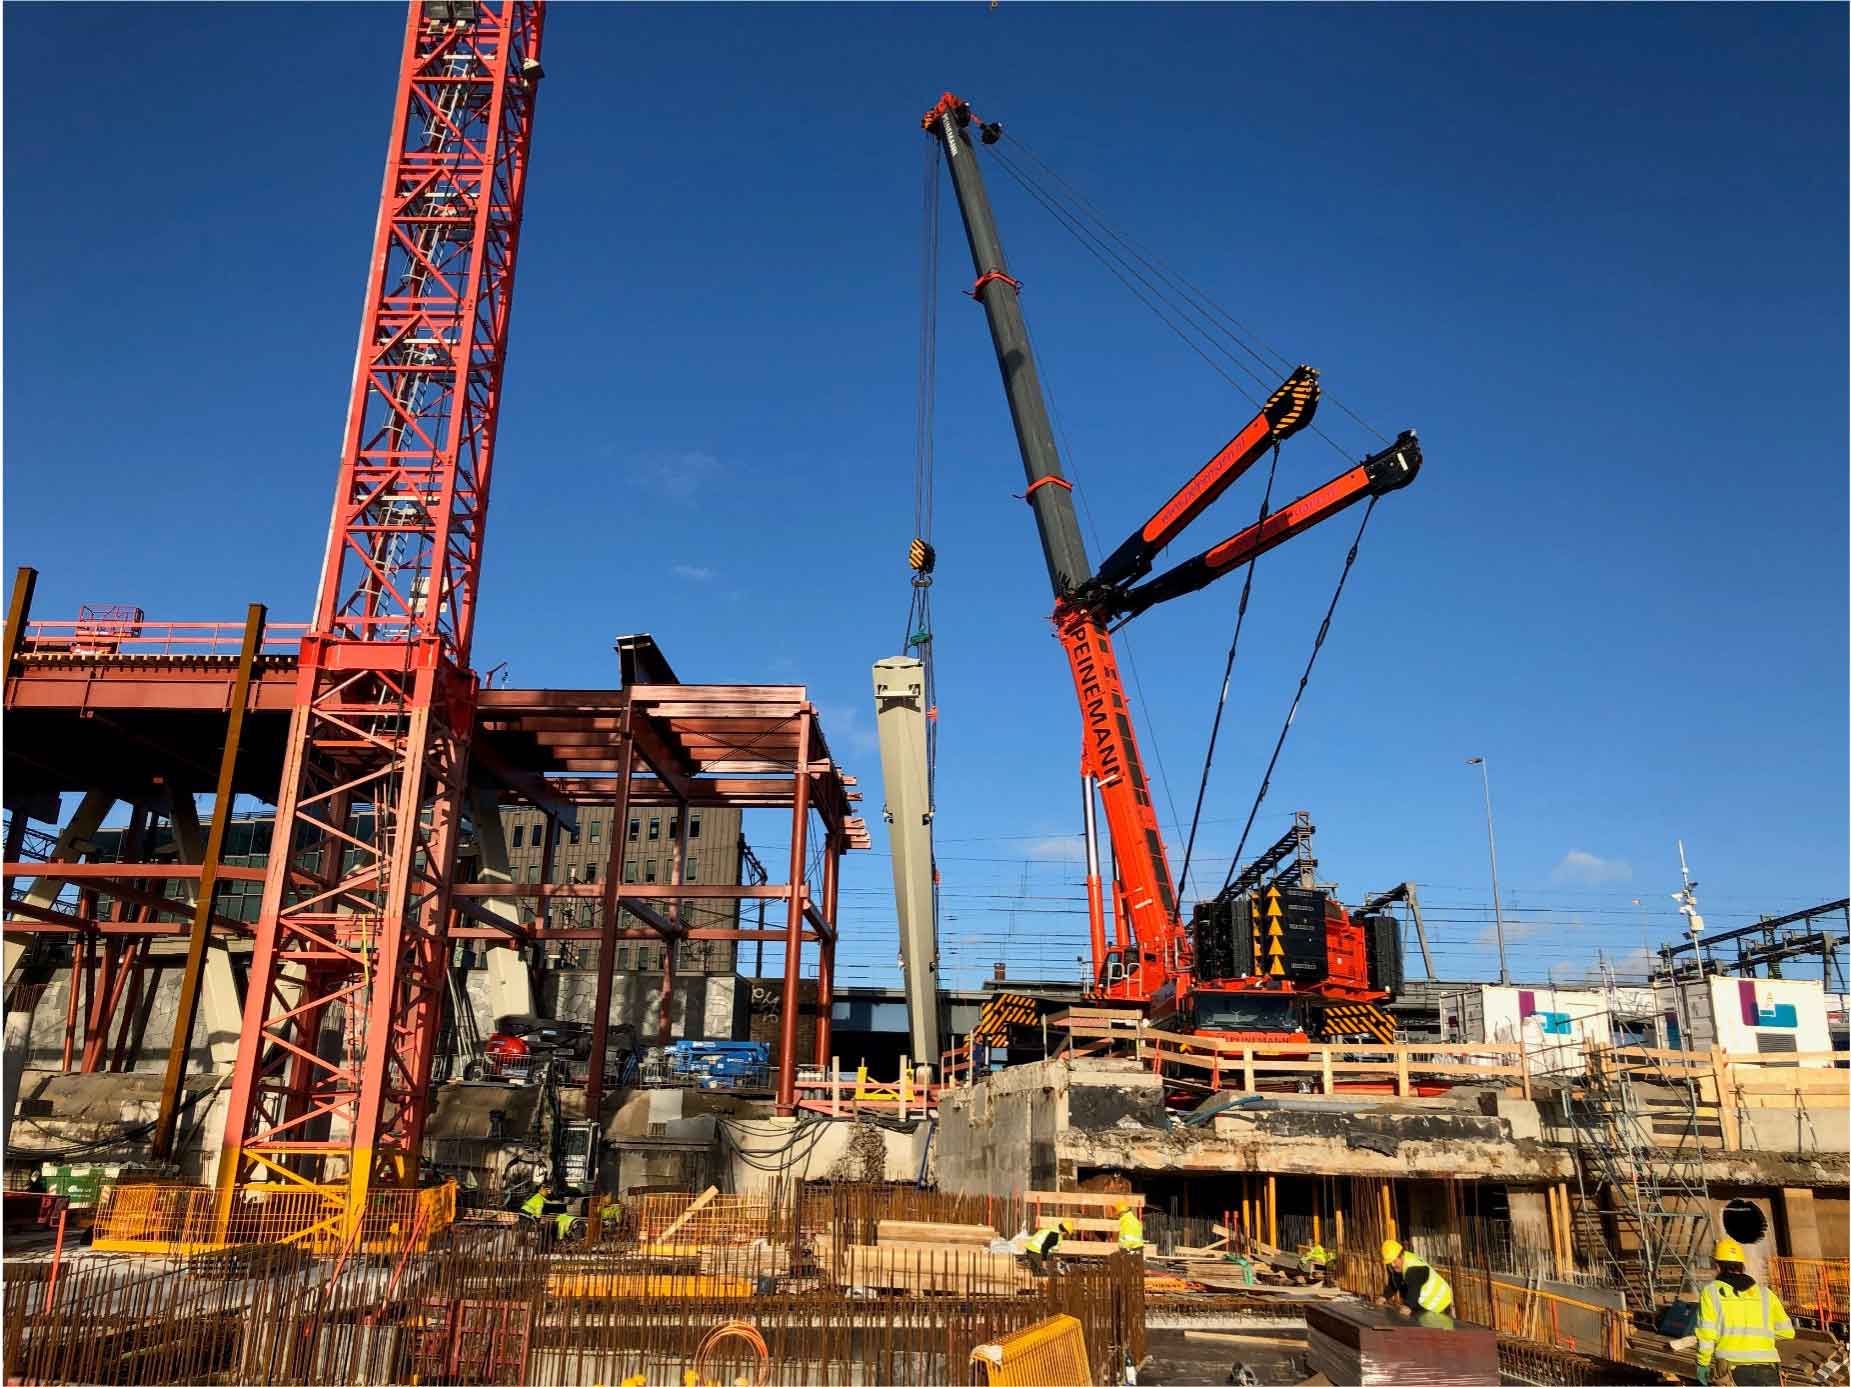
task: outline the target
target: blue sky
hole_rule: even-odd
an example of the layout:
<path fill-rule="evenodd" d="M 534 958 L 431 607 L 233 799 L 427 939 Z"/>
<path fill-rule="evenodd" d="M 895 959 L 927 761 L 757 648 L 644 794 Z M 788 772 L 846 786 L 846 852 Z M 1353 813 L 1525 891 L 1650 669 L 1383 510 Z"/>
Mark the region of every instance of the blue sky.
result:
<path fill-rule="evenodd" d="M 1004 5 L 730 8 L 557 6 L 551 11 L 475 655 L 525 685 L 614 680 L 613 633 L 652 631 L 685 679 L 808 683 L 839 757 L 862 775 L 883 851 L 867 665 L 894 650 L 905 622 L 918 312 L 921 112 L 949 85 L 1018 136 L 1111 216 L 1381 429 L 1419 428 L 1428 469 L 1380 506 L 1254 836 L 1266 842 L 1309 807 L 1324 871 L 1349 898 L 1409 877 L 1423 885 L 1447 976 L 1492 969 L 1482 804 L 1467 754 L 1490 756 L 1515 971 L 1564 975 L 1671 928 L 1677 838 L 1686 840 L 1713 928 L 1844 894 L 1846 822 L 1846 13 L 1840 6 L 1076 8 Z M 314 597 L 403 21 L 396 6 L 10 6 L 5 9 L 5 563 L 40 567 L 39 615 L 125 600 L 160 618 L 235 619 L 251 599 L 300 620 Z M 999 384 L 947 194 L 939 340 L 936 612 L 942 736 L 939 824 L 950 974 L 1068 972 L 1085 936 L 1075 867 L 1077 723 Z M 1252 412 L 991 163 L 991 192 L 1099 558 Z M 1207 807 L 1208 857 L 1229 853 L 1353 530 L 1352 514 L 1262 560 Z M 1146 615 L 1126 632 L 1145 702 L 1145 752 L 1186 820 L 1237 592 L 1235 581 Z M 845 980 L 886 978 L 895 949 L 886 857 L 863 855 L 845 877 Z M 1309 435 L 1286 447 L 1278 494 L 1306 491 L 1342 464 Z M 1252 518 L 1256 474 L 1190 531 L 1205 544 Z M 1354 454 L 1368 438 L 1328 405 L 1319 421 Z"/>

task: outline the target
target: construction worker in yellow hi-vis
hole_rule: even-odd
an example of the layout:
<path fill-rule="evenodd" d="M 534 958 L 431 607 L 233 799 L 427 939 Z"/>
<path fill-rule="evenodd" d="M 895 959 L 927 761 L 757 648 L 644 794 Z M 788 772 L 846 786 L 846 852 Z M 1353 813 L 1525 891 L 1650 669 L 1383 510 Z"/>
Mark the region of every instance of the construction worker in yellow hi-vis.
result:
<path fill-rule="evenodd" d="M 1115 1210 L 1118 1226 L 1118 1247 L 1124 1251 L 1141 1252 L 1145 1245 L 1142 1223 L 1129 1201 L 1119 1201 Z"/>
<path fill-rule="evenodd" d="M 1449 1315 L 1454 1301 L 1452 1288 L 1442 1274 L 1394 1239 L 1387 1239 L 1381 1249 L 1384 1264 L 1388 1267 L 1388 1299 L 1401 1301 L 1396 1310 L 1406 1315 L 1419 1315 L 1432 1327 L 1451 1327 L 1450 1319 L 1438 1322 Z"/>
<path fill-rule="evenodd" d="M 1726 1363 L 1734 1382 L 1745 1387 L 1780 1383 L 1780 1361 L 1777 1340 L 1795 1338 L 1795 1331 L 1777 1295 L 1744 1273 L 1745 1254 L 1739 1243 L 1725 1236 L 1716 1243 L 1713 1254 L 1718 1276 L 1700 1291 L 1697 1327 L 1697 1383 L 1710 1383 L 1714 1358 Z"/>

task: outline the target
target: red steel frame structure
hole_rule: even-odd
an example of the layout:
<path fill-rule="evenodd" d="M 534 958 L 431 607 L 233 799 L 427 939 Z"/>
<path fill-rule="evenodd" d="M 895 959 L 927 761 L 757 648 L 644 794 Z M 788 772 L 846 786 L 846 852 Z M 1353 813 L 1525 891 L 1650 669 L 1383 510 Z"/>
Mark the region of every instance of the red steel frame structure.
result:
<path fill-rule="evenodd" d="M 661 1015 L 668 1018 L 678 941 L 766 942 L 784 949 L 777 1089 L 780 1107 L 795 1107 L 798 1066 L 828 1063 L 841 854 L 870 847 L 855 779 L 834 762 L 815 709 L 802 686 L 657 683 L 593 690 L 501 689 L 481 691 L 473 715 L 471 787 L 542 809 L 555 826 L 568 826 L 581 806 L 612 805 L 619 826 L 629 811 L 672 806 L 685 826 L 693 809 L 786 812 L 793 861 L 809 864 L 820 846 L 821 864 L 782 883 L 636 883 L 623 880 L 625 835 L 615 833 L 598 882 L 474 880 L 451 885 L 448 939 L 507 947 L 569 942 L 599 946 L 599 1017 L 607 1018 L 616 944 L 626 941 L 664 942 Z M 132 805 L 145 823 L 165 797 L 207 788 L 208 758 L 240 693 L 234 626 L 143 623 L 136 632 L 74 650 L 70 622 L 30 621 L 23 603 L 9 629 L 23 632 L 5 681 L 8 795 L 55 804 L 58 793 L 98 791 Z M 169 881 L 201 882 L 208 865 L 182 861 L 43 861 L 23 856 L 23 832 L 7 847 L 6 882 L 64 882 L 79 889 L 78 909 L 32 907 L 11 890 L 4 925 L 8 941 L 68 937 L 83 958 L 98 957 L 83 1004 L 65 1018 L 73 1065 L 90 1073 L 134 1012 L 141 958 L 109 965 L 148 944 L 186 937 L 198 914 L 186 897 L 161 894 Z M 270 799 L 284 761 L 298 677 L 292 628 L 273 623 L 241 695 L 247 714 L 233 790 Z M 680 917 L 684 902 L 783 901 L 784 921 L 764 929 L 690 925 Z M 795 1051 L 804 951 L 815 946 L 818 1019 L 813 1056 Z M 239 954 L 252 948 L 253 927 L 215 911 L 206 917 L 213 938 Z M 554 902 L 592 902 L 593 918 L 569 925 L 548 917 Z M 532 903 L 534 919 L 497 917 L 486 907 L 496 901 Z M 262 881 L 264 868 L 218 865 L 220 881 Z M 601 1099 L 609 1077 L 593 1072 L 587 1082 L 588 1111 Z M 112 1068 L 132 1057 L 118 1038 Z"/>
<path fill-rule="evenodd" d="M 357 1221 L 372 1185 L 416 1182 L 433 1044 L 442 1015 L 445 937 L 461 798 L 466 784 L 476 682 L 468 666 L 539 65 L 543 5 L 519 0 L 411 4 L 332 521 L 314 617 L 302 644 L 274 838 L 256 934 L 218 1184 L 226 1213 L 236 1184 L 258 1178 L 321 1188 Z M 322 1028 L 338 1014 L 346 1032 L 338 1048 L 321 1044 Z"/>

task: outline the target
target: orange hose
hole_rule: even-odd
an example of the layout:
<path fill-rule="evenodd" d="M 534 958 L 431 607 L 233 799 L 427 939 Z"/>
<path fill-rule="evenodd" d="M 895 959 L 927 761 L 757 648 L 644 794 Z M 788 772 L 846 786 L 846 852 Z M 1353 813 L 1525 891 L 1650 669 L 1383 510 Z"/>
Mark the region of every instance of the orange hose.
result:
<path fill-rule="evenodd" d="M 702 1339 L 694 1354 L 693 1369 L 702 1383 L 707 1381 L 709 1360 L 718 1345 L 729 1339 L 742 1339 L 758 1354 L 759 1366 L 754 1387 L 766 1387 L 771 1375 L 768 1345 L 754 1325 L 742 1320 L 732 1320 L 717 1326 Z"/>

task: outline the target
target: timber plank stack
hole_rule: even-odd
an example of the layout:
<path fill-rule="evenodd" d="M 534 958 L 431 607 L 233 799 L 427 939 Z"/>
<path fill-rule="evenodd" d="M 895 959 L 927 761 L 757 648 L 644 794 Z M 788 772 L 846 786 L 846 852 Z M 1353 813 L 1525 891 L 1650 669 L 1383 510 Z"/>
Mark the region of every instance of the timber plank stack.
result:
<path fill-rule="evenodd" d="M 862 1243 L 839 1243 L 825 1232 L 816 1237 L 816 1266 L 828 1280 L 874 1291 L 908 1291 L 915 1294 L 1011 1294 L 1033 1288 L 1038 1283 L 1011 1252 L 990 1252 L 987 1245 L 996 1235 L 993 1230 L 961 1227 L 961 1238 L 949 1241 L 880 1241 L 872 1246 Z M 979 1244 L 971 1233 L 984 1233 Z"/>

